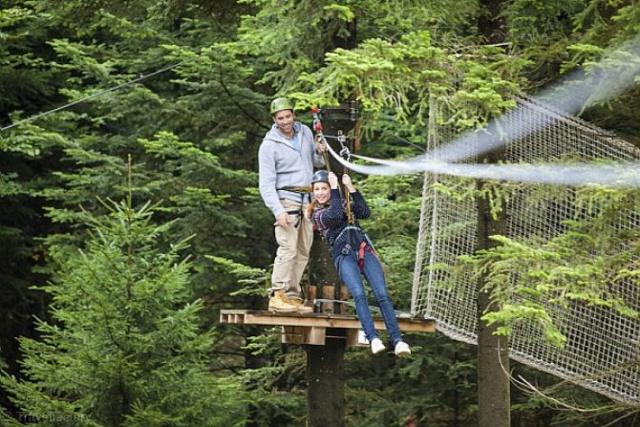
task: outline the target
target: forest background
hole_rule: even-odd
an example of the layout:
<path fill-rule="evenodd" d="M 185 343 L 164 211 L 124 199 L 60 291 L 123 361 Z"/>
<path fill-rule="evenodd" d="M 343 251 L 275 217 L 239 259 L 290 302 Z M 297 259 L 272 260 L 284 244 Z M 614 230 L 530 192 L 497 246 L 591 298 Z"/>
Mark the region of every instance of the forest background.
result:
<path fill-rule="evenodd" d="M 263 308 L 274 247 L 271 216 L 257 193 L 257 148 L 271 123 L 267 105 L 275 95 L 291 96 L 297 103 L 300 120 L 310 125 L 309 107 L 356 97 L 361 104 L 362 153 L 387 159 L 418 154 L 426 142 L 430 95 L 457 111 L 458 126 L 476 127 L 510 106 L 513 94 L 534 93 L 574 69 L 593 66 L 606 50 L 636 36 L 640 27 L 640 5 L 634 0 L 331 1 L 241 0 L 199 1 L 177 0 L 4 0 L 0 7 L 0 128 L 73 101 L 93 96 L 63 110 L 3 130 L 0 134 L 0 349 L 2 425 L 171 426 L 302 425 L 306 417 L 304 351 L 279 345 L 279 331 L 221 325 L 217 321 L 220 308 Z M 346 397 L 347 425 L 385 426 L 404 425 L 410 418 L 429 426 L 474 426 L 476 403 L 475 348 L 438 335 L 407 337 L 415 350 L 412 359 L 374 358 L 361 349 L 347 352 Z M 416 175 L 394 177 L 358 176 L 354 178 L 373 207 L 374 217 L 365 224 L 385 262 L 390 291 L 399 309 L 409 309 L 422 179 Z M 570 399 L 576 410 L 557 409 L 557 402 L 512 389 L 512 426 L 634 425 L 637 411 L 517 364 L 513 370 L 541 388 L 554 387 L 555 397 Z M 639 144 L 640 103 L 637 86 L 581 112 L 582 118 Z M 103 91 L 156 72 L 152 76 L 113 91 Z"/>

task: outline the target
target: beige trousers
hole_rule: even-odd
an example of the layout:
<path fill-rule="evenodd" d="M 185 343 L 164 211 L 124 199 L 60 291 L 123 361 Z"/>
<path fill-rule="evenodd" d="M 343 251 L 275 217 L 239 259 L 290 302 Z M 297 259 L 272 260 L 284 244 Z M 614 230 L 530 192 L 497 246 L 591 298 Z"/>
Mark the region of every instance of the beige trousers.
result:
<path fill-rule="evenodd" d="M 301 289 L 300 282 L 307 264 L 310 250 L 313 240 L 313 229 L 311 221 L 304 214 L 301 216 L 289 215 L 290 224 L 286 227 L 275 225 L 275 236 L 278 247 L 274 263 L 271 284 L 270 294 L 276 291 L 284 291 L 288 297 L 301 297 Z M 280 200 L 286 211 L 300 210 L 301 204 L 285 199 Z"/>

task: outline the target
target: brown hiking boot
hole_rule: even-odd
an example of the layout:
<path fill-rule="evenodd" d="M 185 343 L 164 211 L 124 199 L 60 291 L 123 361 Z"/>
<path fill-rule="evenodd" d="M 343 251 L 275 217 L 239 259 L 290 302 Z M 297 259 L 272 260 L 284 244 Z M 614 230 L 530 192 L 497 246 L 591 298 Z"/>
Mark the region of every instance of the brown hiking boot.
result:
<path fill-rule="evenodd" d="M 284 293 L 283 291 L 276 291 L 273 296 L 269 299 L 268 310 L 275 312 L 285 312 L 289 313 L 298 311 L 298 306 L 292 303 Z"/>
<path fill-rule="evenodd" d="M 300 298 L 294 297 L 290 297 L 285 295 L 289 303 L 295 305 L 296 307 L 296 311 L 302 314 L 306 313 L 310 313 L 313 312 L 313 307 L 305 305 L 302 299 Z"/>

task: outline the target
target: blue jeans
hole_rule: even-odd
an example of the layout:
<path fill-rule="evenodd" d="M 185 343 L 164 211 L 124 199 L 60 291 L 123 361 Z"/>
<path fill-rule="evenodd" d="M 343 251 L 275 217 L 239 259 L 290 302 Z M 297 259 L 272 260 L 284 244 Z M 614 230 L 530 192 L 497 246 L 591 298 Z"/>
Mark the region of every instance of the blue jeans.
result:
<path fill-rule="evenodd" d="M 341 254 L 337 262 L 339 275 L 348 288 L 354 300 L 357 314 L 362 325 L 366 338 L 370 341 L 378 337 L 368 303 L 360 268 L 353 254 Z M 364 261 L 364 274 L 372 289 L 379 307 L 387 330 L 390 336 L 392 346 L 403 339 L 396 319 L 392 302 L 387 292 L 383 269 L 376 255 L 365 250 Z"/>

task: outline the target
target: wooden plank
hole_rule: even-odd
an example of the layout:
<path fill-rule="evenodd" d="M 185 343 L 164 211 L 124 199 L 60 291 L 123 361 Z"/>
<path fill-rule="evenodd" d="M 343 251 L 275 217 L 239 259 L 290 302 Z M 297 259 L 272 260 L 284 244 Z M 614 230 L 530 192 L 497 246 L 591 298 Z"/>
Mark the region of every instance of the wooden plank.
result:
<path fill-rule="evenodd" d="M 312 327 L 306 328 L 305 335 L 305 340 L 307 344 L 316 345 L 324 345 L 325 343 L 326 328 L 320 327 Z"/>
<path fill-rule="evenodd" d="M 304 344 L 303 328 L 294 326 L 282 326 L 282 330 L 281 341 L 282 343 L 293 344 Z"/>
<path fill-rule="evenodd" d="M 288 326 L 282 326 L 282 334 L 281 343 L 296 344 L 321 345 L 325 345 L 326 328 L 318 327 Z"/>
<path fill-rule="evenodd" d="M 347 347 L 355 347 L 353 346 L 362 347 L 367 347 L 370 345 L 359 342 L 358 337 L 360 331 L 355 329 L 348 329 L 347 332 L 346 339 L 346 343 Z"/>
<path fill-rule="evenodd" d="M 234 310 L 222 310 L 220 316 L 220 322 L 225 323 L 290 326 L 296 326 L 332 328 L 361 329 L 361 324 L 356 316 L 321 313 L 308 313 L 304 314 L 296 313 L 277 313 L 266 311 Z M 408 332 L 435 332 L 436 323 L 434 319 L 405 318 L 401 317 L 397 319 L 401 331 Z M 375 329 L 382 330 L 386 329 L 382 318 L 374 318 Z"/>

